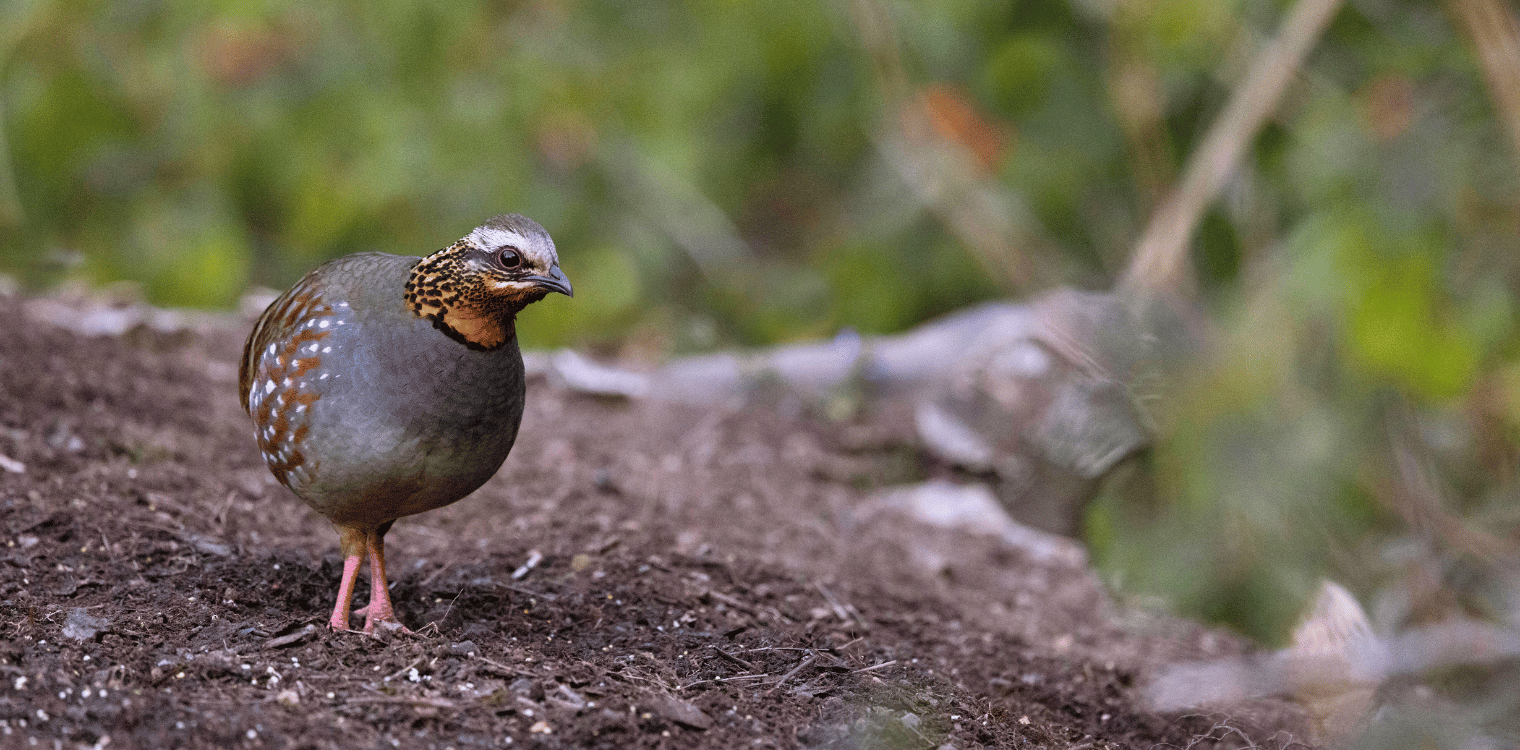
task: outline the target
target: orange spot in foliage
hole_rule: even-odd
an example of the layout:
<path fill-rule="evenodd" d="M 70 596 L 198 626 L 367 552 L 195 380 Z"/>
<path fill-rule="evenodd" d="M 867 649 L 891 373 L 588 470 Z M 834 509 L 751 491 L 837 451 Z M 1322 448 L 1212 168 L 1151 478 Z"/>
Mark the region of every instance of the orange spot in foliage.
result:
<path fill-rule="evenodd" d="M 1376 139 L 1380 142 L 1387 142 L 1405 133 L 1414 121 L 1415 92 L 1413 84 L 1408 77 L 1400 75 L 1384 75 L 1375 79 L 1364 88 L 1362 95 L 1364 102 L 1364 115 Z"/>
<path fill-rule="evenodd" d="M 969 94 L 960 87 L 937 82 L 920 90 L 916 105 L 916 115 L 923 118 L 934 135 L 941 140 L 955 143 L 971 152 L 983 167 L 990 171 L 996 169 L 1004 158 L 1010 127 L 979 111 Z"/>

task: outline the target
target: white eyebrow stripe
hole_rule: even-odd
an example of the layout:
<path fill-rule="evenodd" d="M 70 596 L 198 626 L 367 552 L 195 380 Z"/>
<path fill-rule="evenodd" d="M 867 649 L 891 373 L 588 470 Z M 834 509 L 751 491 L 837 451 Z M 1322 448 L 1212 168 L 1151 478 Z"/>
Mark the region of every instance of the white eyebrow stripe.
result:
<path fill-rule="evenodd" d="M 470 237 L 472 243 L 479 247 L 491 250 L 510 245 L 522 249 L 525 243 L 518 233 L 491 227 L 477 227 L 471 232 Z"/>

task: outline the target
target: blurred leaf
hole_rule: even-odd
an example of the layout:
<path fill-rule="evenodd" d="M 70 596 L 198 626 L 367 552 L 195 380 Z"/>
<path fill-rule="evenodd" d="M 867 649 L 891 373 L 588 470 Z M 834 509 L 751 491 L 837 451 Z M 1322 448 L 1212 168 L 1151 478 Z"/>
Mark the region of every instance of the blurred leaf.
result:
<path fill-rule="evenodd" d="M 1347 351 L 1353 355 L 1353 364 L 1374 378 L 1391 378 L 1417 394 L 1435 398 L 1450 398 L 1468 389 L 1475 375 L 1480 352 L 1464 330 L 1441 316 L 1443 306 L 1431 250 L 1413 247 L 1403 252 L 1375 251 L 1369 239 L 1356 232 L 1346 235 L 1346 242 L 1336 249 L 1343 274 L 1355 284 L 1349 304 Z"/>

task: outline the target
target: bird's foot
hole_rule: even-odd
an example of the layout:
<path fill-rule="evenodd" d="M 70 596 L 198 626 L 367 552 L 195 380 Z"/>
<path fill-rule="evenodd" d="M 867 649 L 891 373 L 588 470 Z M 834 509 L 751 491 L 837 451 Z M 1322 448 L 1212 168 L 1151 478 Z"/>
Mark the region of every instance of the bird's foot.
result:
<path fill-rule="evenodd" d="M 370 615 L 371 607 L 367 605 L 354 610 L 347 618 L 334 613 L 328 624 L 330 629 L 337 632 L 362 632 L 366 634 L 414 634 L 414 632 L 404 626 L 395 616 L 393 610 L 386 608 L 378 612 L 374 616 Z M 365 624 L 362 631 L 350 627 L 350 617 L 365 617 Z"/>
<path fill-rule="evenodd" d="M 414 631 L 407 628 L 400 622 L 394 619 L 378 620 L 367 622 L 363 632 L 368 635 L 376 636 L 407 635 L 414 635 Z"/>
<path fill-rule="evenodd" d="M 412 634 L 411 630 L 407 629 L 398 619 L 389 601 L 382 601 L 377 604 L 373 601 L 369 604 L 355 612 L 355 616 L 362 613 L 365 618 L 365 625 L 363 631 L 367 634 L 375 634 L 379 632 L 387 634 Z"/>

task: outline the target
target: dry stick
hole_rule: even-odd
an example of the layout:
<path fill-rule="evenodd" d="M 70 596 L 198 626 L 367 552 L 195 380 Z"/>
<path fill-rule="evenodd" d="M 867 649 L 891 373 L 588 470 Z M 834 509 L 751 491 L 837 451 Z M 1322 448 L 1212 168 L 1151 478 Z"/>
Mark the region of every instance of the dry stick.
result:
<path fill-rule="evenodd" d="M 557 595 L 549 593 L 535 591 L 522 587 L 510 584 L 497 582 L 495 585 L 536 599 L 541 599 L 547 602 L 553 602 L 557 600 Z"/>
<path fill-rule="evenodd" d="M 457 600 L 464 593 L 462 588 L 451 601 L 444 614 L 439 619 L 429 623 L 423 628 L 432 627 L 436 632 L 440 623 L 445 620 L 450 613 Z"/>
<path fill-rule="evenodd" d="M 771 676 L 767 673 L 753 674 L 741 675 L 724 678 L 717 678 L 701 680 L 677 688 L 678 690 L 683 691 L 693 687 L 705 684 L 734 682 L 744 680 L 764 678 Z"/>
<path fill-rule="evenodd" d="M 226 514 L 236 500 L 237 494 L 237 490 L 230 491 L 224 501 L 217 511 L 212 517 L 219 529 L 225 527 Z"/>
<path fill-rule="evenodd" d="M 355 696 L 344 699 L 343 702 L 349 704 L 400 704 L 451 710 L 459 708 L 460 704 L 451 700 L 439 698 L 392 696 L 382 696 Z"/>
<path fill-rule="evenodd" d="M 511 579 L 515 581 L 523 578 L 537 566 L 542 560 L 544 556 L 539 550 L 534 549 L 529 552 L 526 561 L 511 574 Z"/>
<path fill-rule="evenodd" d="M 265 642 L 263 649 L 269 649 L 278 648 L 298 642 L 310 636 L 316 632 L 316 625 L 312 624 L 308 624 L 302 628 L 289 634 L 271 639 Z"/>
<path fill-rule="evenodd" d="M 713 599 L 750 614 L 758 616 L 759 612 L 756 608 L 732 596 L 708 588 L 705 593 Z"/>
<path fill-rule="evenodd" d="M 1297 0 L 1277 37 L 1258 54 L 1245 78 L 1207 134 L 1202 145 L 1191 154 L 1179 184 L 1153 216 L 1138 245 L 1130 265 L 1119 285 L 1119 290 L 1129 296 L 1158 295 L 1177 290 L 1182 283 L 1188 246 L 1201 216 L 1235 170 L 1247 145 L 1254 139 L 1277 104 L 1292 77 L 1342 5 L 1344 0 Z"/>
<path fill-rule="evenodd" d="M 794 676 L 804 669 L 810 666 L 815 662 L 817 658 L 816 654 L 811 654 L 795 667 L 779 679 L 766 693 L 768 695 L 779 689 Z"/>
<path fill-rule="evenodd" d="M 856 674 L 878 670 L 895 665 L 898 661 L 894 659 L 889 661 L 851 671 L 851 674 Z"/>
<path fill-rule="evenodd" d="M 526 677 L 539 677 L 536 673 L 531 671 L 511 666 L 491 659 L 476 652 L 474 656 L 477 659 L 504 672 Z"/>
<path fill-rule="evenodd" d="M 1511 9 L 1499 0 L 1447 0 L 1448 11 L 1456 16 L 1474 48 L 1497 113 L 1506 126 L 1515 154 L 1520 157 L 1520 25 Z"/>
<path fill-rule="evenodd" d="M 407 666 L 388 676 L 383 678 L 382 682 L 388 682 L 398 677 L 422 664 L 426 657 L 420 657 Z"/>
<path fill-rule="evenodd" d="M 447 562 L 435 571 L 427 576 L 418 584 L 418 588 L 424 588 L 430 584 L 448 570 L 449 570 L 453 563 Z"/>
<path fill-rule="evenodd" d="M 814 581 L 814 586 L 826 600 L 836 617 L 842 622 L 847 624 L 852 622 L 853 619 L 845 608 L 833 594 L 819 582 Z M 857 626 L 861 623 L 855 622 Z"/>
<path fill-rule="evenodd" d="M 724 651 L 715 645 L 709 647 L 721 657 L 741 667 L 750 672 L 755 672 L 757 671 L 751 663 L 736 656 L 728 653 Z"/>

